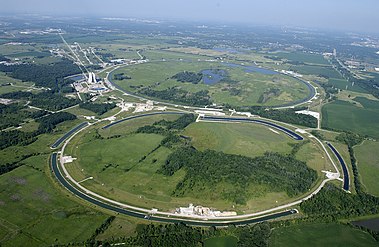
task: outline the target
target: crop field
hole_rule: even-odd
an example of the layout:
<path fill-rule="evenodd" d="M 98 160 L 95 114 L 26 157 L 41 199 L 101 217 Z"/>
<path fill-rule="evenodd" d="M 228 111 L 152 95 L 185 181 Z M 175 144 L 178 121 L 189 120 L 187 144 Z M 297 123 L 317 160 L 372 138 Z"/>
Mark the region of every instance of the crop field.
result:
<path fill-rule="evenodd" d="M 342 90 L 346 90 L 346 89 L 353 92 L 363 93 L 367 93 L 365 92 L 367 91 L 360 87 L 356 84 L 349 83 L 346 79 L 342 79 L 332 78 L 328 80 L 329 83 L 335 87 Z"/>
<path fill-rule="evenodd" d="M 270 240 L 270 246 L 280 247 L 281 246 L 310 246 L 315 247 L 334 246 L 338 247 L 351 246 L 361 247 L 377 246 L 377 243 L 374 238 L 367 233 L 349 226 L 335 223 L 326 224 L 316 223 L 308 224 L 304 223 L 304 224 L 295 225 L 287 227 L 282 227 L 274 230 L 271 235 Z"/>
<path fill-rule="evenodd" d="M 360 176 L 361 181 L 368 193 L 372 194 L 379 197 L 379 156 L 376 155 L 379 149 L 379 143 L 372 141 L 364 141 L 364 143 L 354 148 L 356 157 L 358 160 L 358 168 Z"/>
<path fill-rule="evenodd" d="M 296 66 L 291 66 L 290 70 L 294 70 L 300 73 L 301 74 L 310 75 L 308 74 L 315 75 L 320 75 L 332 78 L 342 79 L 339 73 L 331 66 L 310 65 L 298 65 Z"/>
<path fill-rule="evenodd" d="M 363 98 L 357 98 L 353 100 L 360 103 L 363 107 L 359 107 L 349 102 L 345 101 L 338 100 L 327 104 L 323 106 L 322 111 L 323 115 L 322 126 L 325 127 L 339 130 L 343 130 L 355 132 L 363 135 L 367 135 L 375 138 L 379 138 L 379 127 L 377 123 L 379 122 L 379 101 L 370 100 Z"/>
<path fill-rule="evenodd" d="M 309 93 L 307 88 L 304 84 L 297 80 L 288 76 L 278 74 L 276 75 L 267 75 L 259 73 L 246 72 L 243 68 L 225 66 L 220 63 L 214 62 L 189 62 L 185 59 L 193 59 L 187 57 L 180 61 L 168 61 L 175 55 L 177 60 L 185 56 L 192 56 L 194 55 L 179 54 L 171 52 L 164 52 L 161 57 L 166 57 L 167 61 L 152 62 L 135 66 L 130 66 L 116 70 L 111 74 L 123 73 L 132 78 L 128 80 L 114 80 L 116 84 L 128 91 L 132 92 L 136 92 L 140 89 L 148 87 L 153 90 L 160 91 L 173 87 L 177 87 L 189 92 L 197 92 L 203 90 L 208 90 L 212 102 L 219 104 L 226 103 L 237 106 L 250 105 L 278 105 L 305 98 Z M 229 77 L 226 81 L 222 81 L 209 85 L 202 83 L 196 84 L 179 82 L 170 78 L 179 72 L 188 71 L 198 73 L 206 69 L 221 69 L 227 72 Z M 261 96 L 268 93 L 268 89 L 279 89 L 279 94 L 273 95 L 264 102 L 258 102 Z"/>
<path fill-rule="evenodd" d="M 321 55 L 317 54 L 303 53 L 299 52 L 287 53 L 279 52 L 281 53 L 275 53 L 272 55 L 282 58 L 293 61 L 298 62 L 302 62 L 310 64 L 318 64 L 325 65 L 329 64 L 327 60 Z"/>
<path fill-rule="evenodd" d="M 127 121 L 106 130 L 92 128 L 74 138 L 65 151 L 77 159 L 72 163 L 66 164 L 66 167 L 75 180 L 80 181 L 89 177 L 94 178 L 83 182 L 84 186 L 104 196 L 123 202 L 144 207 L 155 207 L 161 210 L 171 210 L 179 206 L 183 206 L 191 203 L 211 206 L 222 209 L 232 209 L 233 203 L 220 199 L 217 191 L 221 191 L 230 185 L 222 183 L 216 185 L 212 190 L 204 188 L 201 194 L 195 191 L 183 197 L 172 197 L 172 193 L 175 189 L 177 184 L 185 177 L 185 170 L 180 170 L 172 176 L 166 176 L 156 172 L 165 162 L 172 150 L 160 145 L 164 136 L 156 134 L 133 133 L 138 127 L 153 123 L 162 119 L 175 120 L 179 116 L 170 116 L 158 115 Z M 276 133 L 267 127 L 251 124 L 237 124 L 209 123 L 201 122 L 192 124 L 185 129 L 181 135 L 191 137 L 194 146 L 200 150 L 211 149 L 232 154 L 238 154 L 253 157 L 260 155 L 267 151 L 279 152 L 283 154 L 289 154 L 295 141 L 280 132 Z M 252 212 L 267 208 L 273 205 L 293 200 L 285 192 L 271 191 L 266 185 L 252 184 L 246 189 L 251 197 L 245 205 L 235 206 L 234 210 Z M 310 142 L 296 154 L 298 159 L 308 162 L 313 169 L 326 169 L 330 164 L 315 161 L 323 155 L 318 148 Z"/>

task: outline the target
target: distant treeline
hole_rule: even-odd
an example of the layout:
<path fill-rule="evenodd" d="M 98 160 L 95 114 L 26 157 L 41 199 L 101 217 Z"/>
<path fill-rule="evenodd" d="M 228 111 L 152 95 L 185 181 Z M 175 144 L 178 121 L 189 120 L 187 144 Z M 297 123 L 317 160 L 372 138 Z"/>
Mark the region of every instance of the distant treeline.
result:
<path fill-rule="evenodd" d="M 89 110 L 97 114 L 97 115 L 101 115 L 110 110 L 116 107 L 116 104 L 112 103 L 113 104 L 107 104 L 93 103 L 85 102 L 87 103 L 82 103 L 78 106 L 81 108 Z"/>

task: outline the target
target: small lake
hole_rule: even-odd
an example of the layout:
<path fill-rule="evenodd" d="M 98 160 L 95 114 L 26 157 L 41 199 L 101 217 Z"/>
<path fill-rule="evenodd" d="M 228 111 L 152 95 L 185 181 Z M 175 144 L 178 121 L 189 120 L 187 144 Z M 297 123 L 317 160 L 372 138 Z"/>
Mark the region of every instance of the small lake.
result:
<path fill-rule="evenodd" d="M 70 77 L 68 78 L 74 81 L 84 80 L 82 79 L 84 79 L 84 75 L 77 75 L 75 76 Z"/>
<path fill-rule="evenodd" d="M 271 70 L 263 68 L 257 66 L 249 65 L 248 66 L 236 64 L 230 63 L 226 63 L 223 65 L 233 68 L 243 68 L 245 72 L 250 73 L 260 73 L 266 75 L 274 75 L 279 74 L 278 72 Z"/>
<path fill-rule="evenodd" d="M 203 75 L 202 79 L 205 85 L 212 85 L 217 83 L 219 82 L 227 76 L 227 72 L 225 70 L 217 69 L 205 69 L 207 70 L 202 70 L 201 72 Z"/>
<path fill-rule="evenodd" d="M 360 226 L 370 229 L 370 230 L 379 231 L 379 218 L 375 218 L 377 219 L 371 219 L 367 220 L 357 221 L 352 222 L 353 225 Z"/>

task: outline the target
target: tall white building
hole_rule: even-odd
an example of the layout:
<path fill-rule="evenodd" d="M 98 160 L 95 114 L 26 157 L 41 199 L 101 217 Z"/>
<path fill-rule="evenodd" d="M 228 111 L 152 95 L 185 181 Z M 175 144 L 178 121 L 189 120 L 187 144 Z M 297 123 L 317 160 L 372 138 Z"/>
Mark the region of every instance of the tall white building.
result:
<path fill-rule="evenodd" d="M 88 82 L 87 80 L 88 84 L 92 84 L 97 82 L 95 73 L 91 72 L 89 72 L 88 77 Z"/>

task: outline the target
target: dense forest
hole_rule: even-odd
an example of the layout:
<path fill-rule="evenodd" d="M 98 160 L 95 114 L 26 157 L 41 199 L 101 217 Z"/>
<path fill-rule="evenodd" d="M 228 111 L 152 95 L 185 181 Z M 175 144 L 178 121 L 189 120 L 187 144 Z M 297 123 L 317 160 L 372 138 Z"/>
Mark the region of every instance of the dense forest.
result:
<path fill-rule="evenodd" d="M 158 148 L 162 146 L 173 148 L 174 145 L 179 144 L 185 144 L 188 140 L 177 135 L 178 130 L 182 130 L 190 124 L 195 121 L 196 117 L 192 114 L 184 114 L 177 119 L 173 121 L 161 120 L 154 123 L 150 125 L 143 126 L 137 129 L 136 133 L 145 133 L 152 134 L 150 133 L 158 134 L 166 136 L 161 142 Z"/>
<path fill-rule="evenodd" d="M 51 132 L 58 124 L 68 120 L 76 119 L 76 116 L 72 114 L 64 112 L 58 112 L 60 113 L 55 113 L 41 118 L 35 121 L 39 122 L 39 126 L 37 130 L 33 132 L 25 132 L 17 130 L 8 131 L 4 131 L 0 132 L 0 149 L 4 149 L 4 148 L 16 145 L 27 145 L 32 143 L 37 140 L 38 135 Z"/>
<path fill-rule="evenodd" d="M 67 76 L 76 74 L 81 73 L 79 67 L 68 60 L 63 60 L 58 62 L 46 65 L 44 64 L 27 64 L 13 65 L 7 66 L 0 63 L 0 71 L 5 72 L 10 76 L 17 79 L 24 81 L 28 81 L 35 82 L 36 86 L 45 87 L 53 89 L 57 89 L 61 87 L 65 84 L 63 78 Z"/>
<path fill-rule="evenodd" d="M 172 87 L 167 89 L 159 91 L 156 91 L 152 89 L 148 88 L 144 88 L 139 90 L 139 93 L 145 95 L 149 97 L 159 98 L 159 99 L 177 102 L 194 106 L 204 106 L 211 105 L 212 103 L 208 94 L 208 91 L 206 90 L 199 91 L 194 93 L 183 90 L 175 87 Z"/>
<path fill-rule="evenodd" d="M 93 103 L 85 102 L 87 103 L 82 103 L 78 106 L 81 108 L 89 110 L 97 114 L 97 115 L 101 115 L 110 110 L 116 107 L 116 104 L 112 103 L 113 104 L 107 104 Z"/>
<path fill-rule="evenodd" d="M 186 71 L 185 71 L 177 73 L 173 77 L 172 75 L 172 79 L 175 79 L 180 82 L 187 82 L 195 84 L 198 84 L 202 79 L 203 75 L 202 73 L 198 73 Z"/>
<path fill-rule="evenodd" d="M 201 152 L 192 147 L 184 147 L 176 150 L 168 156 L 166 163 L 157 172 L 171 177 L 177 170 L 186 169 L 186 175 L 182 181 L 177 184 L 174 194 L 178 196 L 184 196 L 189 192 L 204 185 L 211 187 L 219 183 L 224 182 L 233 185 L 233 190 L 229 191 L 225 191 L 221 193 L 223 198 L 239 204 L 245 204 L 248 197 L 246 189 L 250 184 L 263 184 L 277 191 L 286 191 L 289 196 L 294 196 L 307 191 L 315 181 L 317 177 L 317 173 L 308 167 L 304 162 L 296 160 L 293 156 L 287 156 L 276 153 L 265 153 L 264 156 L 253 158 L 208 150 Z"/>
<path fill-rule="evenodd" d="M 373 214 L 377 214 L 379 211 L 379 198 L 364 193 L 354 194 L 346 193 L 346 192 L 338 188 L 335 185 L 327 183 L 321 191 L 310 199 L 301 203 L 301 210 L 305 213 L 310 216 L 316 216 L 319 218 L 332 218 L 336 219 Z"/>
<path fill-rule="evenodd" d="M 0 129 L 4 129 L 10 127 L 17 127 L 25 120 L 29 118 L 34 119 L 41 117 L 47 114 L 47 112 L 38 110 L 36 111 L 32 111 L 28 110 L 26 106 L 22 105 L 23 104 L 13 103 L 15 104 L 6 105 L 0 104 Z"/>
<path fill-rule="evenodd" d="M 54 111 L 62 110 L 62 109 L 73 106 L 80 103 L 81 100 L 68 98 L 56 93 L 52 91 L 47 91 L 36 94 L 29 92 L 25 92 L 19 91 L 21 92 L 13 92 L 0 95 L 1 98 L 22 99 L 20 100 L 30 101 L 30 105 L 47 110 Z"/>

